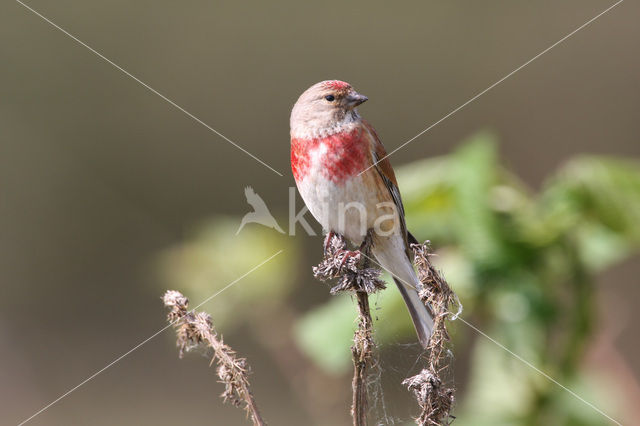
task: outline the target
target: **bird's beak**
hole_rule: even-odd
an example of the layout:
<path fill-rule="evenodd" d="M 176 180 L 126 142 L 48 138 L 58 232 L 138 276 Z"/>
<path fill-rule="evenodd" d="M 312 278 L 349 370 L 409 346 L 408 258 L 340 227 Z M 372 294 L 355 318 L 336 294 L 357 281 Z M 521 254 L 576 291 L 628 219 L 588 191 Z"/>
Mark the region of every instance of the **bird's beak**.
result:
<path fill-rule="evenodd" d="M 356 92 L 352 92 L 346 96 L 346 101 L 348 106 L 352 108 L 353 108 L 367 101 L 368 99 L 367 97 L 363 95 Z"/>

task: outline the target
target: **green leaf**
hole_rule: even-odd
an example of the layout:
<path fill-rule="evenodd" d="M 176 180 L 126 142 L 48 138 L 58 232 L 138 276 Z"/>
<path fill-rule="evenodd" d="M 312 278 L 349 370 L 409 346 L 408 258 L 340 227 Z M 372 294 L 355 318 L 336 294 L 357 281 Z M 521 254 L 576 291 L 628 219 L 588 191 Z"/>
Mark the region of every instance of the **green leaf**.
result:
<path fill-rule="evenodd" d="M 546 215 L 547 221 L 563 232 L 573 232 L 578 240 L 581 257 L 590 270 L 598 271 L 627 256 L 640 245 L 640 166 L 640 162 L 629 160 L 590 156 L 581 156 L 569 162 L 550 180 L 541 198 L 541 208 Z"/>

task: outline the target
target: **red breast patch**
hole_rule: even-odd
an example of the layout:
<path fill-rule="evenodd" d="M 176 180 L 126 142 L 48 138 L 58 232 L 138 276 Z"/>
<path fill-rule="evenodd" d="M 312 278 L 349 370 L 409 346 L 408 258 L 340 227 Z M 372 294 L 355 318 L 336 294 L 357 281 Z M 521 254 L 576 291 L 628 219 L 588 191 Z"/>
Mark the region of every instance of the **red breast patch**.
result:
<path fill-rule="evenodd" d="M 291 143 L 291 164 L 294 177 L 297 182 L 305 178 L 316 162 L 319 162 L 318 171 L 326 178 L 338 184 L 344 183 L 346 178 L 356 175 L 366 168 L 368 141 L 362 139 L 362 129 L 355 129 L 349 132 L 338 133 L 323 138 L 305 139 L 292 138 Z"/>

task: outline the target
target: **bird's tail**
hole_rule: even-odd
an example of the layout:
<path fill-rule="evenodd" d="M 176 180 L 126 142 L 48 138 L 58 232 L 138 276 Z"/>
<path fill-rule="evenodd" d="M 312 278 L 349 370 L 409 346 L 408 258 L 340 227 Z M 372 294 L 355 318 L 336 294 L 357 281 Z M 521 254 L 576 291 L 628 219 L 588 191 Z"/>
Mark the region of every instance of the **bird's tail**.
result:
<path fill-rule="evenodd" d="M 405 243 L 399 236 L 396 238 L 380 238 L 375 241 L 372 250 L 380 265 L 392 275 L 397 286 L 403 297 L 408 309 L 417 333 L 420 342 L 425 349 L 428 346 L 434 323 L 433 318 L 428 307 L 423 304 L 419 297 L 417 289 L 421 288 L 421 284 L 407 252 L 403 247 Z"/>
<path fill-rule="evenodd" d="M 406 304 L 418 336 L 419 341 L 424 348 L 427 348 L 433 328 L 434 323 L 432 315 L 429 310 L 420 299 L 417 290 L 409 287 L 398 279 L 394 277 L 394 280 Z"/>

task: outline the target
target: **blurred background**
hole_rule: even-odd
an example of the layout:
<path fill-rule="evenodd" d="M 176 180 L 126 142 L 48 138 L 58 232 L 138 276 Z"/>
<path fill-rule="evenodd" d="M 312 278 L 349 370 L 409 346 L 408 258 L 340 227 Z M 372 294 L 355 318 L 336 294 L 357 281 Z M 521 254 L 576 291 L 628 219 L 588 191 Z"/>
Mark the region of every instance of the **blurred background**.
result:
<path fill-rule="evenodd" d="M 241 217 L 250 210 L 242 191 L 249 184 L 266 202 L 284 230 L 288 227 L 288 188 L 294 184 L 289 167 L 288 119 L 291 107 L 301 92 L 317 81 L 334 78 L 348 81 L 371 100 L 359 110 L 375 125 L 388 150 L 392 150 L 611 5 L 604 1 L 476 2 L 324 2 L 317 6 L 296 2 L 114 1 L 32 0 L 27 4 L 284 174 L 279 177 L 14 1 L 0 4 L 0 289 L 0 423 L 19 423 L 166 325 L 160 297 L 167 288 L 183 291 L 196 305 L 282 248 L 284 252 L 204 306 L 228 344 L 250 360 L 254 393 L 267 421 L 275 425 L 348 424 L 350 399 L 350 341 L 356 309 L 348 296 L 330 297 L 327 286 L 313 280 L 310 268 L 321 259 L 321 237 L 307 236 L 300 227 L 294 238 L 251 223 L 236 236 Z M 405 201 L 409 229 L 421 240 L 431 239 L 436 262 L 465 305 L 464 318 L 620 422 L 633 424 L 639 416 L 640 339 L 634 325 L 638 323 L 640 226 L 640 60 L 637 54 L 639 4 L 626 1 L 391 157 Z M 205 350 L 178 359 L 173 331 L 165 331 L 32 420 L 31 425 L 111 424 L 248 424 L 242 412 L 219 401 L 220 387 Z M 458 320 L 450 325 L 454 345 L 457 424 L 549 424 L 600 425 L 612 422 Z M 372 298 L 380 361 L 372 376 L 371 416 L 379 424 L 410 424 L 418 408 L 400 381 L 419 370 L 420 349 L 394 287 Z"/>

